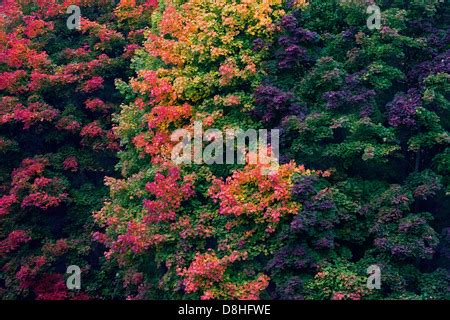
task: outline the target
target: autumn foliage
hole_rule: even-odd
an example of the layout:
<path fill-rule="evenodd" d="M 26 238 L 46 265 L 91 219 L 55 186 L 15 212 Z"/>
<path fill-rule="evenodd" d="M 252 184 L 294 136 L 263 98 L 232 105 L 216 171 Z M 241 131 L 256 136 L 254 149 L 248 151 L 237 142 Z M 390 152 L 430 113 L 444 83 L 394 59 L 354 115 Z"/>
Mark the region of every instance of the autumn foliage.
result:
<path fill-rule="evenodd" d="M 9 299 L 61 300 L 66 299 L 351 299 L 448 299 L 450 228 L 449 74 L 449 9 L 438 1 L 428 4 L 399 1 L 379 1 L 383 11 L 382 29 L 368 30 L 364 2 L 319 1 L 145 0 L 70 0 L 4 0 L 0 6 L 0 163 L 0 298 Z M 270 173 L 265 163 L 218 165 L 176 163 L 171 159 L 172 133 L 180 128 L 193 134 L 196 122 L 206 129 L 280 129 L 280 165 Z M 66 267 L 77 264 L 82 270 L 82 289 L 69 291 L 66 285 Z M 368 266 L 379 265 L 383 274 L 382 290 L 369 290 L 366 285 Z M 66 25 L 68 5 L 81 7 L 81 29 L 69 30 Z"/>

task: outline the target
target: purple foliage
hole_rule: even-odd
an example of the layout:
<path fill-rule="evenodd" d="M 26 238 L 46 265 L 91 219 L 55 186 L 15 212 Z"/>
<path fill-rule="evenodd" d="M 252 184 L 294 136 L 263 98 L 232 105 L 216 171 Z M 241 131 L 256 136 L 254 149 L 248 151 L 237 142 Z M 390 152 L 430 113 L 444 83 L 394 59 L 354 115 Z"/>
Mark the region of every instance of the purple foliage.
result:
<path fill-rule="evenodd" d="M 447 51 L 437 56 L 431 61 L 426 61 L 417 65 L 409 72 L 408 77 L 408 81 L 413 84 L 422 85 L 422 81 L 427 77 L 439 73 L 450 73 L 450 50 Z"/>
<path fill-rule="evenodd" d="M 304 296 L 300 294 L 296 293 L 298 289 L 302 287 L 303 283 L 298 277 L 291 277 L 281 289 L 279 293 L 280 294 L 280 298 L 284 300 L 304 300 Z"/>
<path fill-rule="evenodd" d="M 300 178 L 300 180 L 296 182 L 292 190 L 292 192 L 293 196 L 297 199 L 306 199 L 311 194 L 315 191 L 314 184 L 317 180 L 318 179 L 314 176 L 305 176 Z"/>
<path fill-rule="evenodd" d="M 258 38 L 253 41 L 253 50 L 255 51 L 259 51 L 265 48 L 266 47 L 266 43 L 260 38 Z"/>
<path fill-rule="evenodd" d="M 427 46 L 430 52 L 436 52 L 437 50 L 444 49 L 450 42 L 450 30 L 437 29 L 430 21 L 418 21 L 417 20 L 409 22 L 409 28 L 414 29 L 418 32 L 425 32 L 428 34 L 427 38 Z"/>
<path fill-rule="evenodd" d="M 315 242 L 315 247 L 318 249 L 330 249 L 334 248 L 334 240 L 332 236 L 330 235 L 328 235 L 316 241 Z"/>
<path fill-rule="evenodd" d="M 355 27 L 351 27 L 346 30 L 342 32 L 342 37 L 343 35 L 344 39 L 348 40 L 352 39 L 355 35 L 357 31 L 357 30 Z"/>
<path fill-rule="evenodd" d="M 413 228 L 421 225 L 425 225 L 427 222 L 426 220 L 420 217 L 417 217 L 416 219 L 404 221 L 399 224 L 398 230 L 403 233 L 405 233 L 409 231 L 409 230 Z"/>
<path fill-rule="evenodd" d="M 298 27 L 297 19 L 291 14 L 288 14 L 284 16 L 281 21 L 281 25 L 286 31 L 291 32 L 295 32 L 295 31 Z"/>
<path fill-rule="evenodd" d="M 256 89 L 254 96 L 257 107 L 254 113 L 265 122 L 272 122 L 278 120 L 283 116 L 295 115 L 302 118 L 305 114 L 305 108 L 293 102 L 294 97 L 291 93 L 287 93 L 276 87 L 272 86 L 261 86 Z"/>
<path fill-rule="evenodd" d="M 387 108 L 389 112 L 389 124 L 396 127 L 401 125 L 408 126 L 413 126 L 416 124 L 415 117 L 417 108 L 421 106 L 421 96 L 419 91 L 415 89 L 410 89 L 407 94 L 401 93 L 396 95 L 393 101 L 388 104 Z"/>
<path fill-rule="evenodd" d="M 374 108 L 373 106 L 368 104 L 369 105 L 364 105 L 361 109 L 360 113 L 360 117 L 363 118 L 369 117 L 373 112 Z"/>
<path fill-rule="evenodd" d="M 317 41 L 319 38 L 318 34 L 300 27 L 299 27 L 297 19 L 293 15 L 289 14 L 282 18 L 281 25 L 286 34 L 278 38 L 278 43 L 281 48 L 276 53 L 276 57 L 278 61 L 278 67 L 281 69 L 290 69 L 302 62 L 307 62 L 311 60 L 305 47 L 301 46 Z"/>
<path fill-rule="evenodd" d="M 370 102 L 372 98 L 376 95 L 375 91 L 367 88 L 362 85 L 360 80 L 361 72 L 359 72 L 354 74 L 348 75 L 345 80 L 345 84 L 341 90 L 335 91 L 331 91 L 324 93 L 323 97 L 326 102 L 327 108 L 331 109 L 335 109 L 343 107 L 343 106 L 358 107 L 360 108 L 361 117 L 366 117 L 370 115 L 373 111 L 373 107 Z"/>

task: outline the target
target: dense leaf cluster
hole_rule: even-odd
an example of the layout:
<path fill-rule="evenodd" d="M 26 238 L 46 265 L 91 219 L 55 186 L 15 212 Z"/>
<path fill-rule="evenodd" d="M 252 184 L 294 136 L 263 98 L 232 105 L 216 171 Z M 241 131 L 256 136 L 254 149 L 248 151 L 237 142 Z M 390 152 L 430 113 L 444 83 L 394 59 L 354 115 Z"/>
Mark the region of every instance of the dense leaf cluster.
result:
<path fill-rule="evenodd" d="M 268 1 L 242 0 L 118 1 L 87 0 L 69 1 L 82 8 L 81 30 L 67 30 L 66 23 L 68 1 L 6 0 L 0 6 L 0 152 L 0 295 L 4 299 L 403 299 L 448 299 L 450 260 L 450 84 L 450 50 L 449 5 L 438 1 L 379 0 L 382 13 L 381 29 L 370 30 L 367 25 L 366 1 L 313 0 Z M 170 155 L 177 142 L 170 137 L 179 128 L 192 135 L 200 122 L 204 130 L 280 129 L 280 166 L 268 175 L 266 163 L 244 164 L 174 163 Z M 82 290 L 66 290 L 64 275 L 67 265 L 79 265 L 82 270 Z M 367 267 L 375 265 L 381 268 L 381 290 L 367 288 Z M 204 147 L 219 138 L 215 134 L 202 142 Z"/>

